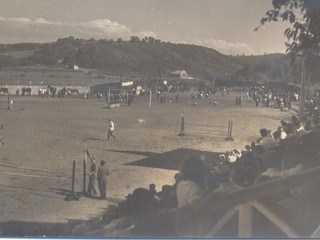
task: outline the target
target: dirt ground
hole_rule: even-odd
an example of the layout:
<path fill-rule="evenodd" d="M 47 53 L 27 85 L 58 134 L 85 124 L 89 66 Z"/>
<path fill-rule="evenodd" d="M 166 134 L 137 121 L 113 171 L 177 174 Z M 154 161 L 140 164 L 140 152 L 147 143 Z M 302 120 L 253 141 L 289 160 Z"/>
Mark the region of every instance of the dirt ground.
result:
<path fill-rule="evenodd" d="M 136 97 L 135 102 L 132 106 L 108 109 L 105 102 L 95 99 L 63 98 L 42 98 L 35 96 L 13 97 L 14 103 L 13 110 L 6 110 L 6 97 L 1 97 L 0 108 L 0 122 L 4 127 L 0 132 L 5 144 L 0 147 L 0 223 L 15 220 L 31 222 L 46 222 L 59 223 L 77 219 L 87 219 L 98 216 L 109 205 L 123 199 L 137 187 L 147 187 L 151 183 L 155 183 L 159 191 L 163 184 L 172 184 L 176 170 L 171 170 L 130 165 L 126 164 L 157 154 L 165 153 L 179 148 L 200 150 L 214 152 L 222 152 L 234 149 L 244 149 L 245 145 L 259 138 L 259 129 L 264 127 L 274 131 L 279 125 L 281 119 L 289 120 L 293 113 L 273 108 L 255 108 L 253 100 L 246 100 L 243 93 L 232 93 L 223 97 L 210 95 L 208 99 L 200 99 L 195 107 L 189 93 L 179 93 L 179 103 L 160 104 L 158 99 L 153 95 L 152 107 L 149 107 L 149 97 Z M 72 162 L 76 160 L 76 173 L 75 192 L 82 192 L 82 178 L 84 151 L 86 144 L 90 152 L 98 161 L 106 158 L 110 173 L 108 180 L 107 201 L 85 197 L 81 197 L 78 201 L 64 201 L 65 197 L 70 194 L 71 184 Z M 107 118 L 114 119 L 116 140 L 107 141 Z M 233 133 L 234 141 L 226 141 L 228 121 L 234 120 Z M 203 134 L 188 133 L 192 124 L 201 124 Z M 186 136 L 179 136 L 182 111 L 184 113 Z M 233 106 L 237 95 L 243 95 L 243 105 L 239 107 Z M 217 97 L 221 100 L 216 108 L 208 102 Z M 174 95 L 167 94 L 167 99 L 174 99 Z"/>

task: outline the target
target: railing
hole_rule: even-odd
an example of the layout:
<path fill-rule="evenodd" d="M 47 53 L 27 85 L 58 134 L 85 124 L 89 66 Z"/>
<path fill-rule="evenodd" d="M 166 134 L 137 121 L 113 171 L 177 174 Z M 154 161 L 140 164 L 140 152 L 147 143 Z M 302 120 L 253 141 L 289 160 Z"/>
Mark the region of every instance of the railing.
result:
<path fill-rule="evenodd" d="M 302 234 L 287 223 L 282 216 L 275 212 L 276 208 L 270 207 L 267 203 L 273 198 L 280 200 L 283 195 L 287 196 L 288 190 L 320 182 L 320 166 L 316 168 L 305 170 L 290 176 L 280 178 L 266 182 L 254 185 L 250 187 L 225 194 L 218 195 L 213 192 L 208 195 L 204 198 L 195 202 L 190 206 L 170 210 L 164 214 L 158 215 L 142 223 L 136 225 L 131 232 L 131 237 L 148 237 L 152 236 L 154 237 L 173 236 L 178 233 L 164 233 L 163 229 L 165 226 L 176 225 L 177 222 L 182 222 L 188 230 L 188 236 L 204 236 L 197 231 L 197 219 L 201 220 L 201 216 L 207 215 L 212 216 L 218 211 L 222 209 L 227 209 L 224 214 L 211 228 L 205 235 L 211 237 L 215 236 L 219 238 L 218 232 L 238 213 L 238 237 L 256 237 L 254 229 L 256 219 L 253 213 L 258 211 L 261 214 L 272 224 L 276 227 L 287 237 L 301 237 Z M 310 235 L 310 237 L 320 237 L 320 215 L 313 224 L 316 227 Z M 301 224 L 309 224 L 302 221 Z M 319 194 L 317 191 L 313 194 Z M 271 237 L 267 235 L 263 237 Z M 300 216 L 296 216 L 298 219 Z"/>

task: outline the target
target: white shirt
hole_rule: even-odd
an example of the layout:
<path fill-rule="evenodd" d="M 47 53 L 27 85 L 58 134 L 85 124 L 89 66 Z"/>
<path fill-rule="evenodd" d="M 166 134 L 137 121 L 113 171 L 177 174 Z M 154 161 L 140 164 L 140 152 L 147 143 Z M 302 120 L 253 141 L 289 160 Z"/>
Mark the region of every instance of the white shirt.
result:
<path fill-rule="evenodd" d="M 260 141 L 258 145 L 259 145 L 263 146 L 266 151 L 275 147 L 276 146 L 276 142 L 275 139 L 271 138 L 273 137 L 266 136 L 268 137 L 265 137 Z"/>
<path fill-rule="evenodd" d="M 286 132 L 282 131 L 281 130 L 280 137 L 278 137 L 282 140 L 287 138 L 287 136 Z"/>
<path fill-rule="evenodd" d="M 114 131 L 114 123 L 111 121 L 109 121 L 109 129 L 110 131 Z"/>
<path fill-rule="evenodd" d="M 200 186 L 196 183 L 192 181 L 186 180 L 180 180 L 182 181 L 178 182 L 176 192 L 177 193 L 178 207 L 183 207 L 188 205 L 195 200 L 200 198 L 201 196 L 201 191 Z"/>

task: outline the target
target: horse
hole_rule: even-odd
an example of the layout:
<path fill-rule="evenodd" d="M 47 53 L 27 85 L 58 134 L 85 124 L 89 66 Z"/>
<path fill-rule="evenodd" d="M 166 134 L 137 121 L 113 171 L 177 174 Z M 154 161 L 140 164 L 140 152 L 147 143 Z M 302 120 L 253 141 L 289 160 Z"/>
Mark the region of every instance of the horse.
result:
<path fill-rule="evenodd" d="M 3 95 L 8 95 L 9 93 L 9 89 L 6 87 L 2 87 L 4 88 L 0 88 L 0 94 Z"/>
<path fill-rule="evenodd" d="M 64 98 L 65 95 L 67 91 L 65 87 L 64 88 L 58 91 L 58 97 L 60 98 Z"/>
<path fill-rule="evenodd" d="M 76 89 L 68 88 L 67 91 L 68 95 L 78 95 L 79 93 L 78 89 Z"/>
<path fill-rule="evenodd" d="M 28 88 L 24 87 L 22 89 L 22 94 L 23 96 L 27 95 L 31 95 L 32 90 L 29 86 Z"/>

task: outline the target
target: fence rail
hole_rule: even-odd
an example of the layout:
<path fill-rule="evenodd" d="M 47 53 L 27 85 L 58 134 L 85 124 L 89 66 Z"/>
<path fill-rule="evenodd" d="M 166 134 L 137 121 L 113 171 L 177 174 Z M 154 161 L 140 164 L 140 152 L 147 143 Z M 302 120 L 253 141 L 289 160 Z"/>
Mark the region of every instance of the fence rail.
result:
<path fill-rule="evenodd" d="M 180 124 L 180 131 L 179 136 L 183 136 L 187 134 L 196 135 L 200 135 L 209 137 L 218 136 L 226 136 L 225 140 L 233 140 L 232 136 L 233 124 L 233 120 L 229 120 L 227 129 L 223 126 L 215 126 L 207 124 L 192 123 L 190 122 L 185 121 L 185 117 L 183 112 L 182 114 Z"/>

